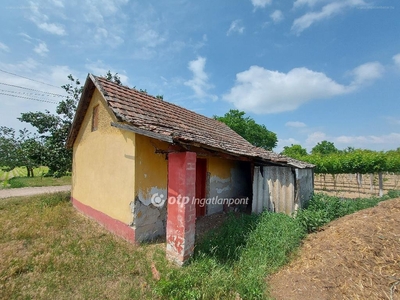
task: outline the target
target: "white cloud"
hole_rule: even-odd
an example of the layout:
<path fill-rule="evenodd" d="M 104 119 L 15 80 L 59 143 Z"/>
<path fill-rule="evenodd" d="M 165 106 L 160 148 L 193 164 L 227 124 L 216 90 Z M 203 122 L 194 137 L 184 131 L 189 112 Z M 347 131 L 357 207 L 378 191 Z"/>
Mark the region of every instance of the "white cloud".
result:
<path fill-rule="evenodd" d="M 243 33 L 245 28 L 241 23 L 242 23 L 241 20 L 237 19 L 232 22 L 228 31 L 227 32 L 227 36 L 232 35 L 230 34 L 237 33 L 241 34 Z"/>
<path fill-rule="evenodd" d="M 344 135 L 333 138 L 334 143 L 344 147 L 349 146 L 360 148 L 376 148 L 377 145 L 387 150 L 397 148 L 400 143 L 400 133 L 392 133 L 378 136 L 374 135 L 362 136 L 346 136 Z"/>
<path fill-rule="evenodd" d="M 275 147 L 274 152 L 278 153 L 282 152 L 285 146 L 289 146 L 297 144 L 301 144 L 299 143 L 301 142 L 293 138 L 289 138 L 287 139 L 278 139 L 278 142 L 276 148 Z"/>
<path fill-rule="evenodd" d="M 384 71 L 384 67 L 379 62 L 371 62 L 358 66 L 349 73 L 354 78 L 349 85 L 339 84 L 321 72 L 317 72 L 306 68 L 295 68 L 286 73 L 270 70 L 257 66 L 252 66 L 247 70 L 236 75 L 236 80 L 235 84 L 228 93 L 223 96 L 224 99 L 232 103 L 239 109 L 261 114 L 276 113 L 287 111 L 293 111 L 303 104 L 313 100 L 329 98 L 353 92 L 381 77 Z"/>
<path fill-rule="evenodd" d="M 370 62 L 359 66 L 354 69 L 351 73 L 354 77 L 354 79 L 352 83 L 353 86 L 357 87 L 361 85 L 367 84 L 381 77 L 382 77 L 383 74 L 385 70 L 384 66 L 382 65 L 378 62 Z"/>
<path fill-rule="evenodd" d="M 325 0 L 296 0 L 294 3 L 293 7 L 296 8 L 302 6 L 307 6 L 311 7 L 315 6 L 318 2 L 321 2 Z"/>
<path fill-rule="evenodd" d="M 64 8 L 64 4 L 62 0 L 51 0 L 52 3 L 56 6 L 60 8 Z"/>
<path fill-rule="evenodd" d="M 305 123 L 297 121 L 290 121 L 286 123 L 285 126 L 290 127 L 299 128 L 303 128 L 308 126 Z"/>
<path fill-rule="evenodd" d="M 118 15 L 122 19 L 123 17 L 122 6 L 128 3 L 128 0 L 84 0 L 82 4 L 84 7 L 84 17 L 86 22 L 93 23 L 99 25 L 104 25 L 105 20 L 106 18 Z"/>
<path fill-rule="evenodd" d="M 318 143 L 324 140 L 326 140 L 328 139 L 326 134 L 325 133 L 320 131 L 318 131 L 308 134 L 308 136 L 306 140 L 306 147 L 307 149 L 311 149 L 313 147 Z"/>
<path fill-rule="evenodd" d="M 385 150 L 396 149 L 400 143 L 400 133 L 391 133 L 379 135 L 365 135 L 353 136 L 347 135 L 333 136 L 329 136 L 323 132 L 317 131 L 309 134 L 305 142 L 305 147 L 310 150 L 318 143 L 324 140 L 332 141 L 338 149 L 343 149 L 350 146 L 351 147 L 368 149 L 377 150 Z"/>
<path fill-rule="evenodd" d="M 49 51 L 45 42 L 40 42 L 34 49 L 34 51 L 38 54 L 42 56 L 45 56 Z"/>
<path fill-rule="evenodd" d="M 48 22 L 49 17 L 47 15 L 40 12 L 38 4 L 33 2 L 30 2 L 30 7 L 31 11 L 30 20 L 34 23 L 41 29 L 49 33 L 62 36 L 62 35 L 66 35 L 66 31 L 64 29 L 62 25 L 57 24 Z"/>
<path fill-rule="evenodd" d="M 0 73 L 0 81 L 4 83 L 50 93 L 66 95 L 65 91 L 60 87 L 67 82 L 67 75 L 72 74 L 75 76 L 81 76 L 81 73 L 66 66 L 58 65 L 51 66 L 38 63 L 32 59 L 29 59 L 15 64 L 7 64 L 0 62 L 0 68 L 27 78 L 24 78 L 4 73 Z M 25 127 L 32 129 L 30 125 L 21 122 L 16 119 L 24 112 L 49 110 L 54 113 L 57 103 L 51 103 L 32 100 L 44 100 L 53 102 L 57 102 L 62 99 L 58 97 L 45 97 L 36 92 L 21 89 L 9 86 L 2 87 L 14 96 L 26 96 L 31 99 L 2 95 L 2 104 L 5 108 L 0 110 L 0 126 L 6 126 L 14 128 L 18 130 Z M 49 84 L 44 86 L 43 82 Z M 25 92 L 28 94 L 19 94 Z M 34 80 L 26 79 L 30 78 Z"/>
<path fill-rule="evenodd" d="M 400 68 L 400 53 L 398 54 L 397 54 L 394 56 L 393 57 L 394 62 L 397 67 Z"/>
<path fill-rule="evenodd" d="M 208 76 L 204 70 L 206 62 L 206 58 L 199 56 L 196 60 L 190 61 L 188 66 L 189 70 L 193 73 L 193 78 L 183 84 L 192 88 L 195 93 L 196 97 L 201 98 L 210 98 L 213 100 L 217 100 L 217 96 L 208 94 L 207 91 L 214 87 L 208 83 Z"/>
<path fill-rule="evenodd" d="M 136 28 L 136 32 L 137 40 L 139 42 L 147 47 L 153 48 L 165 42 L 166 38 L 160 34 L 155 30 L 151 28 L 149 28 L 145 25 Z"/>
<path fill-rule="evenodd" d="M 260 8 L 264 8 L 266 5 L 270 5 L 272 2 L 272 0 L 251 0 L 252 3 L 255 8 L 260 7 Z"/>
<path fill-rule="evenodd" d="M 315 99 L 321 99 L 343 94 L 347 93 L 347 87 L 339 84 L 328 77 L 323 73 L 313 71 L 306 68 L 297 68 L 293 69 L 287 73 L 283 73 L 276 71 L 268 70 L 258 66 L 253 66 L 248 70 L 237 74 L 235 86 L 223 98 L 228 101 L 233 103 L 237 108 L 256 113 L 276 113 L 286 111 L 291 111 L 297 109 L 300 105 Z"/>
<path fill-rule="evenodd" d="M 282 11 L 278 10 L 275 10 L 270 16 L 274 23 L 278 23 L 282 21 L 284 18 Z"/>
<path fill-rule="evenodd" d="M 42 22 L 44 23 L 37 23 L 37 26 L 41 29 L 52 34 L 58 35 L 63 36 L 61 35 L 66 35 L 66 31 L 64 29 L 62 25 L 58 25 L 53 23 Z"/>
<path fill-rule="evenodd" d="M 0 42 L 0 50 L 2 51 L 9 52 L 10 50 L 8 46 L 3 43 Z"/>
<path fill-rule="evenodd" d="M 400 119 L 388 116 L 389 117 L 384 118 L 388 121 L 389 124 L 396 125 L 400 125 Z"/>
<path fill-rule="evenodd" d="M 306 29 L 316 22 L 327 19 L 338 14 L 342 13 L 346 9 L 358 7 L 362 6 L 367 4 L 362 0 L 336 0 L 322 7 L 320 11 L 309 12 L 298 18 L 294 20 L 292 27 L 292 31 L 297 34 L 299 34 Z M 315 4 L 316 1 L 299 1 L 302 3 L 310 3 Z"/>

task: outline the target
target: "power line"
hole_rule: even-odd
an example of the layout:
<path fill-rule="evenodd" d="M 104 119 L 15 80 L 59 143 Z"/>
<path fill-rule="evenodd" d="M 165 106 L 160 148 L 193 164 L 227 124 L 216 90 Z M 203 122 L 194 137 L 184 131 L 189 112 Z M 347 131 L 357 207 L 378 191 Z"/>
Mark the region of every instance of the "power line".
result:
<path fill-rule="evenodd" d="M 26 79 L 36 82 L 46 85 L 53 87 L 60 88 L 62 87 L 58 87 L 54 85 L 50 84 L 40 81 L 33 79 L 13 73 L 0 69 L 1 72 L 9 74 L 15 76 Z"/>
<path fill-rule="evenodd" d="M 34 89 L 24 87 L 16 85 L 9 84 L 1 82 L 0 81 L 0 85 L 3 85 L 17 88 L 24 89 L 37 92 L 48 94 L 53 96 L 62 97 L 67 97 L 67 96 L 59 94 L 48 92 L 46 92 Z"/>
<path fill-rule="evenodd" d="M 14 97 L 26 99 L 31 100 L 42 102 L 52 103 L 54 104 L 58 104 L 58 102 L 47 100 L 40 99 L 29 97 L 22 96 L 0 92 L 0 95 L 4 95 Z"/>
<path fill-rule="evenodd" d="M 28 96 L 32 96 L 49 97 L 59 97 L 55 95 L 48 95 L 44 93 L 39 94 L 37 93 L 22 92 L 16 91 L 12 91 L 0 89 L 0 92 L 4 92 L 8 93 L 24 95 Z"/>

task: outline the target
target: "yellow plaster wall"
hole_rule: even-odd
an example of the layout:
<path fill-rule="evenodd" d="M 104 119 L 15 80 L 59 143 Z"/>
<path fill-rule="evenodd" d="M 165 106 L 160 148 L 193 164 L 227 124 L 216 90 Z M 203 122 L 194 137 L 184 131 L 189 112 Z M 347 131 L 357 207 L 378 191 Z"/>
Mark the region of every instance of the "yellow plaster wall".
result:
<path fill-rule="evenodd" d="M 159 154 L 155 153 L 156 149 L 166 150 L 168 147 L 168 143 L 160 141 L 141 135 L 136 135 L 136 168 L 135 189 L 136 193 L 140 198 L 142 200 L 150 200 L 153 193 L 165 193 L 166 198 L 167 182 L 167 172 L 168 162 L 165 158 L 165 154 Z"/>
<path fill-rule="evenodd" d="M 210 157 L 208 158 L 207 159 L 207 172 L 209 172 L 211 176 L 216 176 L 222 179 L 226 179 L 231 177 L 231 169 L 236 167 L 236 162 L 232 160 L 225 159 L 216 157 Z"/>
<path fill-rule="evenodd" d="M 110 123 L 117 121 L 111 113 L 100 93 L 96 89 L 74 145 L 73 150 L 73 178 L 72 197 L 84 204 L 89 206 L 127 224 L 132 222 L 132 212 L 129 204 L 134 201 L 135 191 L 135 134 L 130 132 L 111 127 Z M 99 104 L 99 115 L 98 130 L 93 132 L 91 130 L 92 115 L 93 107 Z"/>

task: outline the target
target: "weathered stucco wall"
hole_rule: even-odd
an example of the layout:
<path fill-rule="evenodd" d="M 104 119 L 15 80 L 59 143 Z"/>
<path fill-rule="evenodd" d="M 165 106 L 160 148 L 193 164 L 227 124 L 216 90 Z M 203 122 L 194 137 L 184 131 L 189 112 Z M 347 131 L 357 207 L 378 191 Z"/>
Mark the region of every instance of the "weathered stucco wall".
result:
<path fill-rule="evenodd" d="M 207 160 L 207 169 L 208 173 L 207 180 L 207 198 L 211 198 L 215 197 L 222 198 L 229 198 L 234 197 L 234 198 L 247 196 L 249 189 L 248 179 L 251 175 L 249 170 L 243 170 L 242 162 L 220 158 L 210 157 Z M 206 211 L 207 215 L 217 213 L 223 211 L 223 204 L 209 204 Z"/>
<path fill-rule="evenodd" d="M 135 178 L 134 174 L 135 166 L 135 134 L 130 132 L 121 130 L 110 126 L 110 122 L 116 122 L 114 116 L 109 112 L 105 102 L 99 92 L 95 90 L 89 107 L 73 147 L 73 155 L 72 198 L 92 208 L 128 225 L 132 222 L 132 212 L 130 208 L 130 203 L 134 201 L 135 189 Z M 99 104 L 99 110 L 98 129 L 92 132 L 91 129 L 93 108 Z"/>
<path fill-rule="evenodd" d="M 152 239 L 158 236 L 165 235 L 166 229 L 166 202 L 160 207 L 154 206 L 151 202 L 152 197 L 160 197 L 156 200 L 167 200 L 167 171 L 168 165 L 164 154 L 156 154 L 154 150 L 159 149 L 167 150 L 169 144 L 140 135 L 136 135 L 136 162 L 135 167 L 136 171 L 135 186 L 135 201 L 131 207 L 134 214 L 133 221 L 137 241 Z"/>

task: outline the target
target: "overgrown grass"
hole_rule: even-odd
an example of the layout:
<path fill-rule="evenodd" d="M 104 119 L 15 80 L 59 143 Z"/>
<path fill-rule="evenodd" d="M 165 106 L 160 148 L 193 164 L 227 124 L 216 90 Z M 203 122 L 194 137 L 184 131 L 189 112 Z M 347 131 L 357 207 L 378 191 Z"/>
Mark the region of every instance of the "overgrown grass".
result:
<path fill-rule="evenodd" d="M 304 209 L 299 210 L 296 214 L 296 218 L 301 225 L 309 232 L 314 232 L 324 225 L 338 218 L 355 212 L 367 208 L 375 206 L 380 202 L 391 198 L 400 197 L 400 191 L 389 191 L 388 194 L 381 198 L 373 197 L 369 198 L 347 199 L 343 199 L 333 196 L 329 196 L 323 193 L 318 193 L 309 201 Z"/>
<path fill-rule="evenodd" d="M 184 268 L 178 268 L 165 260 L 165 244 L 151 244 L 138 247 L 130 244 L 114 236 L 94 222 L 77 213 L 72 207 L 67 193 L 1 200 L 0 202 L 0 299 L 59 299 L 91 299 L 98 298 L 139 299 L 234 299 L 240 296 L 243 299 L 268 299 L 268 290 L 265 278 L 288 262 L 311 227 L 300 215 L 315 212 L 322 215 L 325 222 L 360 209 L 376 205 L 382 199 L 343 200 L 318 194 L 314 196 L 307 209 L 300 211 L 295 219 L 286 215 L 265 212 L 260 215 L 230 215 L 225 223 L 219 228 L 206 234 L 196 246 L 194 256 Z M 161 280 L 153 279 L 152 266 L 156 267 L 160 274 Z M 385 199 L 400 195 L 392 191 Z"/>
<path fill-rule="evenodd" d="M 259 216 L 251 215 L 242 215 L 238 217 L 231 215 L 221 228 L 206 235 L 196 249 L 195 256 L 184 269 L 172 270 L 164 276 L 157 286 L 157 291 L 163 298 L 180 299 L 233 299 L 237 296 L 247 299 L 256 299 L 265 297 L 265 277 L 275 271 L 287 262 L 289 253 L 298 247 L 305 233 L 295 220 L 287 215 L 265 212 Z"/>

